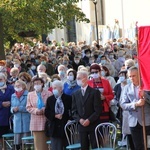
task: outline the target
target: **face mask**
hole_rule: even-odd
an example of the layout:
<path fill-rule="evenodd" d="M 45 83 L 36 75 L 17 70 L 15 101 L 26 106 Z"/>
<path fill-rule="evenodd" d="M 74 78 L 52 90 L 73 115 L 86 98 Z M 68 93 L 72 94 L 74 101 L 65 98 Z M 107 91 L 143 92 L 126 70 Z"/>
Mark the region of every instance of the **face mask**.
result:
<path fill-rule="evenodd" d="M 34 85 L 34 89 L 37 91 L 40 91 L 42 89 L 42 85 Z"/>
<path fill-rule="evenodd" d="M 97 57 L 100 58 L 102 58 L 100 57 L 104 54 L 101 54 Z"/>
<path fill-rule="evenodd" d="M 5 83 L 6 82 L 0 82 L 0 87 L 3 87 Z"/>
<path fill-rule="evenodd" d="M 91 74 L 90 76 L 95 79 L 99 78 L 99 73 L 93 73 L 95 74 Z"/>
<path fill-rule="evenodd" d="M 15 69 L 16 68 L 19 68 L 20 65 L 18 64 L 14 64 Z"/>
<path fill-rule="evenodd" d="M 7 63 L 11 62 L 11 60 L 7 59 L 6 60 Z"/>
<path fill-rule="evenodd" d="M 139 68 L 138 67 L 138 63 L 135 63 L 135 67 Z"/>
<path fill-rule="evenodd" d="M 65 72 L 63 71 L 59 71 L 59 75 L 65 75 Z"/>
<path fill-rule="evenodd" d="M 77 56 L 81 59 L 83 57 L 80 55 Z"/>
<path fill-rule="evenodd" d="M 106 60 L 101 60 L 101 64 L 105 64 L 106 62 Z"/>
<path fill-rule="evenodd" d="M 20 86 L 20 88 L 14 87 L 14 88 L 16 92 L 21 92 L 23 90 Z"/>
<path fill-rule="evenodd" d="M 67 76 L 67 78 L 69 81 L 73 81 L 74 80 L 74 76 Z"/>
<path fill-rule="evenodd" d="M 125 77 L 124 76 L 120 76 L 122 77 L 119 77 L 119 82 L 124 82 L 125 81 Z"/>
<path fill-rule="evenodd" d="M 52 91 L 55 97 L 58 97 L 59 95 L 59 91 L 56 89 L 55 89 Z"/>
<path fill-rule="evenodd" d="M 41 63 L 42 65 L 46 65 L 46 61 L 42 61 Z"/>
<path fill-rule="evenodd" d="M 36 66 L 31 66 L 31 70 L 36 70 Z"/>
<path fill-rule="evenodd" d="M 92 55 L 90 54 L 86 54 L 86 57 L 90 57 Z"/>
<path fill-rule="evenodd" d="M 64 61 L 63 64 L 66 65 L 68 64 L 68 61 Z"/>
<path fill-rule="evenodd" d="M 90 64 L 94 63 L 94 60 L 90 60 L 89 62 Z"/>
<path fill-rule="evenodd" d="M 101 71 L 101 74 L 104 78 L 105 74 L 105 71 Z"/>
<path fill-rule="evenodd" d="M 39 60 L 37 58 L 35 61 L 37 65 L 39 64 Z"/>
<path fill-rule="evenodd" d="M 73 61 L 77 64 L 79 64 L 80 61 L 79 60 L 75 60 Z"/>
<path fill-rule="evenodd" d="M 34 58 L 36 56 L 32 54 L 32 55 L 29 56 L 32 58 Z"/>
<path fill-rule="evenodd" d="M 83 86 L 83 84 L 82 80 L 77 80 L 77 84 L 81 87 Z"/>

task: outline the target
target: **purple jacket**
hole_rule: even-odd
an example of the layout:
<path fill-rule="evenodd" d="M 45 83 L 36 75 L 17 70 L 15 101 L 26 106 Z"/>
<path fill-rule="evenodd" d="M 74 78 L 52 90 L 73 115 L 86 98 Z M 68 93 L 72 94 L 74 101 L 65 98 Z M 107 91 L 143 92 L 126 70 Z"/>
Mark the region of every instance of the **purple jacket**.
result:
<path fill-rule="evenodd" d="M 7 108 L 2 106 L 2 103 L 5 101 L 11 101 L 11 96 L 14 92 L 14 90 L 13 86 L 9 85 L 8 85 L 5 91 L 5 93 L 2 93 L 0 90 L 0 126 L 8 126 L 9 124 L 9 118 L 11 114 L 10 111 L 10 107 Z"/>

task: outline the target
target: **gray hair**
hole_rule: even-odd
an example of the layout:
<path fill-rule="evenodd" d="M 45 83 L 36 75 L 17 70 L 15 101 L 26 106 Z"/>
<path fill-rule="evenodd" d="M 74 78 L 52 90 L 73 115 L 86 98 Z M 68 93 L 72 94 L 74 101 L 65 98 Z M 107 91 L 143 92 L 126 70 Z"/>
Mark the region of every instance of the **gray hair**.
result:
<path fill-rule="evenodd" d="M 81 70 L 77 72 L 77 76 L 79 74 L 87 78 L 88 78 L 88 71 L 84 70 Z"/>
<path fill-rule="evenodd" d="M 23 89 L 26 90 L 27 88 L 27 86 L 25 82 L 21 80 L 18 80 L 14 83 L 17 84 L 17 83 L 21 84 Z"/>
<path fill-rule="evenodd" d="M 52 88 L 54 86 L 59 87 L 63 89 L 63 85 L 62 81 L 58 80 L 54 80 L 56 81 L 52 82 Z"/>
<path fill-rule="evenodd" d="M 46 71 L 46 67 L 43 65 L 41 64 L 37 66 L 37 71 L 38 71 L 40 67 L 44 68 L 45 72 Z"/>
<path fill-rule="evenodd" d="M 66 67 L 63 65 L 59 65 L 57 70 L 59 71 L 61 67 L 65 69 L 63 70 L 66 70 Z"/>
<path fill-rule="evenodd" d="M 125 66 L 131 67 L 136 65 L 135 64 L 134 60 L 130 59 L 129 59 L 125 61 Z"/>
<path fill-rule="evenodd" d="M 128 73 L 134 71 L 138 71 L 138 68 L 134 66 L 133 66 L 128 69 Z"/>

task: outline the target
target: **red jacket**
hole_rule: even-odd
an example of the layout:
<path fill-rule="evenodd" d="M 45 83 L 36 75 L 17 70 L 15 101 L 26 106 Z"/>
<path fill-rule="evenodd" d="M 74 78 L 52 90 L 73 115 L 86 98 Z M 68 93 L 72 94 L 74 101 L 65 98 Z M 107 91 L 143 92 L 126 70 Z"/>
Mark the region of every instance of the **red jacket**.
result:
<path fill-rule="evenodd" d="M 113 91 L 108 80 L 100 77 L 101 82 L 102 80 L 102 85 L 104 89 L 103 95 L 105 96 L 104 105 L 104 111 L 107 112 L 109 111 L 109 104 L 110 102 L 114 97 Z M 88 81 L 88 85 L 93 88 L 94 86 L 94 82 L 93 84 L 94 80 L 92 79 Z M 106 102 L 107 100 L 107 104 Z"/>

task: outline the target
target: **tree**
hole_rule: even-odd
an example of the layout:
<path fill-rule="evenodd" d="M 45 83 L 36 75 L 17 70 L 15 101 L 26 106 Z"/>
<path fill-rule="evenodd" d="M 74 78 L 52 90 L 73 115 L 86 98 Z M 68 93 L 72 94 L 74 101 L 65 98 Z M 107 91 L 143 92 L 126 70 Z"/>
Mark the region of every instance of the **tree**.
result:
<path fill-rule="evenodd" d="M 8 41 L 8 39 L 13 39 L 22 40 L 22 39 L 19 35 L 19 33 L 33 32 L 37 35 L 41 34 L 45 34 L 52 29 L 56 27 L 61 28 L 65 26 L 67 26 L 67 22 L 74 18 L 78 21 L 82 21 L 89 22 L 85 15 L 81 10 L 81 9 L 77 7 L 76 2 L 77 4 L 78 0 L 1 0 L 0 3 L 0 13 L 2 17 L 0 23 L 0 29 L 2 26 L 4 27 L 0 33 L 1 34 L 0 36 L 2 36 L 2 32 L 3 32 L 4 38 L 4 42 Z M 1 48 L 0 51 L 2 52 Z"/>

